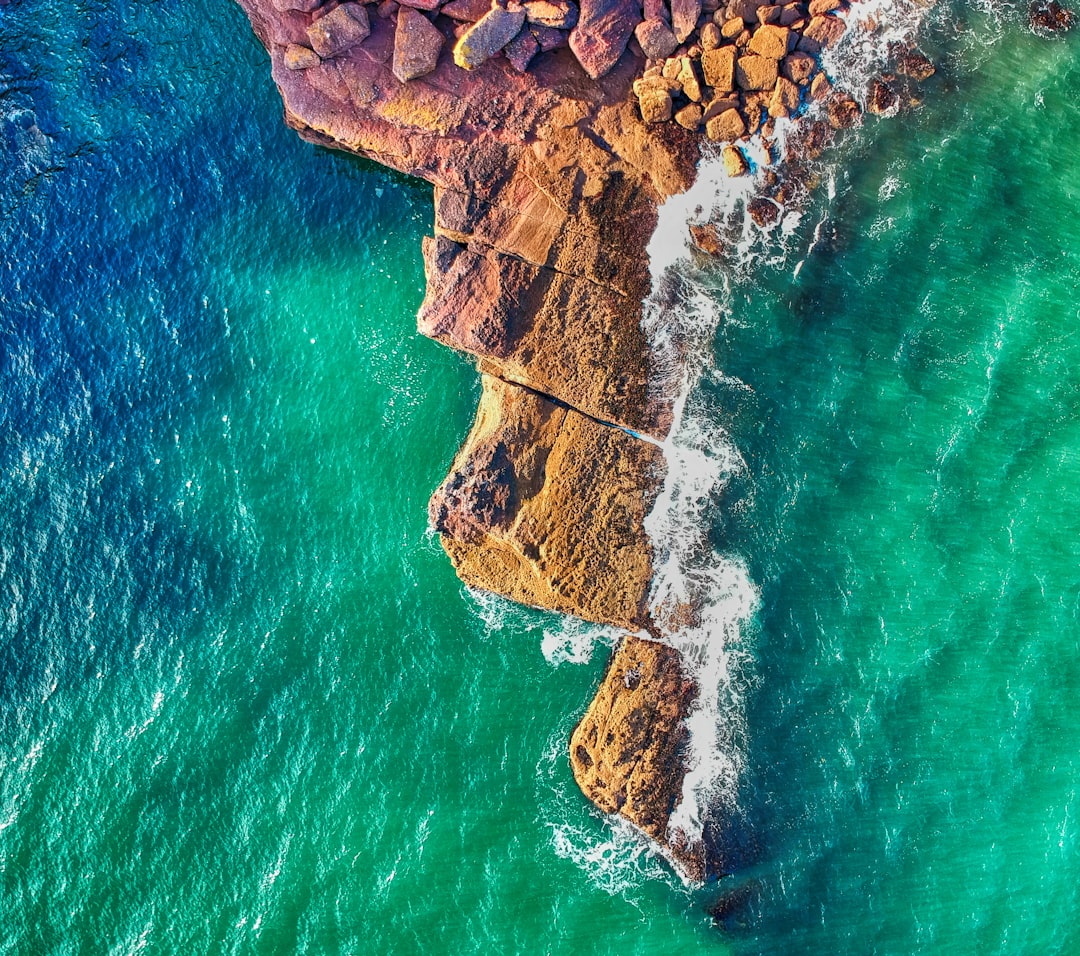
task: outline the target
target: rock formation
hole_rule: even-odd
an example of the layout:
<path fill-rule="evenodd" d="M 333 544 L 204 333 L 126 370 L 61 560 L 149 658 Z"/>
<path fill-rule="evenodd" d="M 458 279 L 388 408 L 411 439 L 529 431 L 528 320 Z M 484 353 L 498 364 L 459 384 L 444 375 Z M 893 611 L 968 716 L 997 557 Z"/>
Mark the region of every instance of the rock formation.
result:
<path fill-rule="evenodd" d="M 853 98 L 833 93 L 816 55 L 844 32 L 847 0 L 800 0 L 776 6 L 745 0 L 597 0 L 346 0 L 239 0 L 268 51 L 288 124 L 312 142 L 350 151 L 434 184 L 435 232 L 423 245 L 428 290 L 418 316 L 419 331 L 475 358 L 484 386 L 476 422 L 430 506 L 431 521 L 464 582 L 523 602 L 638 631 L 654 628 L 647 605 L 653 557 L 643 525 L 666 469 L 659 443 L 672 425 L 675 381 L 658 365 L 642 327 L 642 307 L 652 285 L 645 247 L 655 230 L 659 202 L 691 186 L 704 138 L 725 142 L 723 165 L 733 177 L 749 171 L 747 156 L 733 141 L 761 132 L 817 99 L 828 99 L 830 126 L 819 123 L 790 138 L 787 157 L 799 169 L 819 152 L 833 129 L 857 122 L 860 106 Z M 688 876 L 700 880 L 717 868 L 706 848 L 667 826 L 681 793 L 685 716 L 696 691 L 673 650 L 662 644 L 626 637 L 573 740 L 570 763 L 584 792 L 603 811 L 621 814 L 654 839 Z M 750 204 L 754 221 L 767 226 L 798 190 L 773 177 L 770 196 Z M 715 256 L 725 247 L 718 227 L 703 224 L 692 234 L 700 249 Z M 891 110 L 890 86 L 883 87 L 873 104 Z M 927 67 L 909 50 L 913 73 Z"/>

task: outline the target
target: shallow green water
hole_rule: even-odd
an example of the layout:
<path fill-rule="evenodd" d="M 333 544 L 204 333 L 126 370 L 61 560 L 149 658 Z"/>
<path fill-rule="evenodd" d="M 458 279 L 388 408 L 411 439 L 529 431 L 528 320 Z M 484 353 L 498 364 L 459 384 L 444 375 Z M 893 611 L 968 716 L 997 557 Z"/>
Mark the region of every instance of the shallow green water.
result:
<path fill-rule="evenodd" d="M 602 644 L 587 663 L 555 663 L 561 642 L 587 647 L 588 630 L 464 594 L 426 525 L 426 502 L 470 422 L 478 388 L 468 363 L 414 333 L 423 282 L 419 243 L 431 220 L 428 189 L 302 143 L 283 127 L 265 58 L 235 5 L 159 3 L 0 6 L 2 148 L 0 310 L 0 953 L 114 953 L 1077 953 L 1078 690 L 1080 359 L 1077 40 L 1040 41 L 1009 16 L 964 15 L 967 31 L 935 30 L 947 64 L 920 112 L 868 125 L 843 151 L 833 199 L 823 188 L 783 260 L 733 290 L 715 354 L 726 377 L 708 376 L 699 391 L 746 461 L 716 522 L 721 549 L 746 561 L 761 602 L 744 635 L 754 654 L 755 688 L 745 702 L 749 747 L 742 783 L 738 871 L 718 888 L 688 892 L 632 840 L 592 814 L 574 787 L 562 748 L 604 665 Z M 746 884 L 754 891 L 726 928 L 714 929 L 704 909 L 723 889 Z M 834 238 L 800 262 L 826 211 Z"/>

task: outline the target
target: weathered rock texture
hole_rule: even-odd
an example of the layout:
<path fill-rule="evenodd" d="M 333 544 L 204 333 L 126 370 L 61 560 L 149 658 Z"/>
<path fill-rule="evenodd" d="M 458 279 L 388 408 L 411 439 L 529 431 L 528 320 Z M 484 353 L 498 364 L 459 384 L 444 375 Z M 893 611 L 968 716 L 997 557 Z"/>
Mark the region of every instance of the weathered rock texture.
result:
<path fill-rule="evenodd" d="M 636 629 L 645 623 L 645 601 L 651 576 L 651 553 L 643 522 L 663 475 L 664 462 L 660 449 L 523 388 L 485 375 L 477 418 L 447 477 L 430 501 L 430 516 L 462 580 L 528 604 L 566 612 L 595 621 Z"/>
<path fill-rule="evenodd" d="M 685 834 L 669 832 L 669 820 L 680 799 L 685 771 L 684 756 L 689 737 L 684 722 L 697 689 L 685 672 L 678 652 L 667 645 L 626 635 L 611 660 L 597 694 L 571 737 L 570 758 L 575 780 L 593 803 L 606 812 L 620 814 L 661 845 L 691 880 L 703 881 L 712 865 L 701 841 L 688 839 Z"/>

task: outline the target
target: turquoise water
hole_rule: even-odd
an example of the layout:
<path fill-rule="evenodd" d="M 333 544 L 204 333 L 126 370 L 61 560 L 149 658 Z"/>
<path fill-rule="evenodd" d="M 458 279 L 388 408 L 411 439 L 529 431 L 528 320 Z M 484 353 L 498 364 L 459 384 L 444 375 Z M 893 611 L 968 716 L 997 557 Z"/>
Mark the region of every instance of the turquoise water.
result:
<path fill-rule="evenodd" d="M 717 546 L 745 561 L 761 600 L 745 635 L 755 657 L 734 874 L 716 887 L 689 891 L 630 839 L 591 814 L 571 780 L 563 745 L 602 671 L 606 649 L 559 663 L 561 642 L 587 648 L 590 634 L 547 615 L 478 600 L 463 591 L 426 526 L 426 501 L 470 423 L 478 388 L 470 365 L 413 331 L 424 282 L 418 240 L 431 226 L 429 189 L 308 145 L 284 128 L 264 55 L 238 7 L 225 3 L 58 4 L 0 6 L 0 340 L 0 953 L 13 953 L 1078 953 L 1080 903 L 1077 817 L 1080 663 L 1080 451 L 1080 157 L 1080 63 L 1075 39 L 1037 40 L 1013 12 L 937 11 L 931 36 L 946 64 L 921 111 L 865 126 L 839 153 L 832 197 L 824 186 L 779 260 L 718 296 L 717 367 L 698 392 L 747 462 L 715 517 Z M 722 891 L 747 886 L 747 901 L 718 929 L 704 910 Z"/>

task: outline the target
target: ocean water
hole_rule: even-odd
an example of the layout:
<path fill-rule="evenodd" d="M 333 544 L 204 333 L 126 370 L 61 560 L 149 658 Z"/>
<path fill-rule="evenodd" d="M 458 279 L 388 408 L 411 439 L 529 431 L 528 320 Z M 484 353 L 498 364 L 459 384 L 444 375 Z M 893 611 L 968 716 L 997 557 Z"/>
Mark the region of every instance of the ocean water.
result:
<path fill-rule="evenodd" d="M 470 424 L 478 389 L 470 363 L 414 333 L 423 284 L 419 239 L 431 227 L 429 188 L 301 142 L 283 126 L 266 59 L 238 6 L 219 0 L 98 3 L 18 2 L 0 7 L 0 949 L 0 953 L 618 953 L 1079 953 L 1080 617 L 1080 40 L 1032 36 L 1018 7 L 942 5 L 924 14 L 923 43 L 941 65 L 919 110 L 867 123 L 827 157 L 818 191 L 800 219 L 752 242 L 731 271 L 675 262 L 692 321 L 715 332 L 687 400 L 686 460 L 709 461 L 716 486 L 684 496 L 709 569 L 702 598 L 729 608 L 723 705 L 733 872 L 711 887 L 687 888 L 630 833 L 593 814 L 572 783 L 564 744 L 601 674 L 612 634 L 463 591 L 426 524 L 426 501 Z M 707 910 L 721 897 L 726 915 L 717 926 Z"/>

